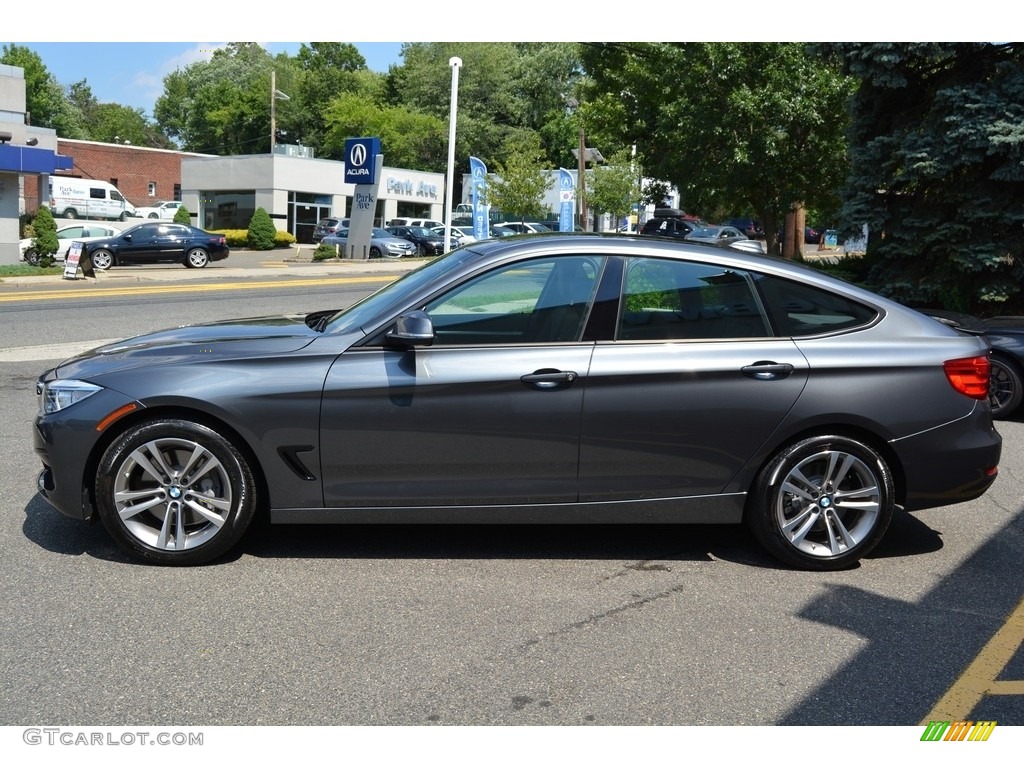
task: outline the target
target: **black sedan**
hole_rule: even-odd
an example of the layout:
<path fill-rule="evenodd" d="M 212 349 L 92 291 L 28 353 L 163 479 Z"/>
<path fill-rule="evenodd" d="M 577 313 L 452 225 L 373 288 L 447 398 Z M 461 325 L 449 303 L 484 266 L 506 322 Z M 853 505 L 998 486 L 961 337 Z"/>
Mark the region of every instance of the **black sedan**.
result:
<path fill-rule="evenodd" d="M 234 320 L 153 333 L 100 347 L 43 373 L 36 383 L 40 409 L 33 428 L 40 494 L 65 515 L 100 520 L 118 545 L 137 557 L 163 565 L 206 563 L 234 547 L 257 514 L 277 523 L 744 523 L 767 551 L 789 566 L 818 570 L 851 567 L 878 545 L 897 510 L 913 511 L 978 498 L 994 482 L 1002 446 L 988 407 L 988 345 L 906 307 L 798 264 L 718 247 L 635 236 L 554 234 L 476 242 L 434 260 L 345 310 Z"/>
<path fill-rule="evenodd" d="M 196 227 L 163 221 L 139 224 L 125 229 L 117 235 L 87 243 L 84 248 L 95 269 L 106 270 L 113 266 L 135 264 L 180 263 L 189 268 L 205 268 L 209 262 L 228 258 L 230 251 L 224 235 L 207 232 Z"/>
<path fill-rule="evenodd" d="M 1004 316 L 982 319 L 966 314 L 941 310 L 927 309 L 922 311 L 966 333 L 985 337 L 991 346 L 991 374 L 989 398 L 993 419 L 1008 419 L 1018 411 L 1024 398 L 1024 316 Z"/>
<path fill-rule="evenodd" d="M 386 227 L 385 230 L 392 235 L 412 242 L 416 247 L 416 256 L 442 255 L 446 250 L 451 250 L 459 246 L 458 239 L 452 237 L 450 248 L 444 249 L 444 237 L 425 227 L 417 226 L 396 225 Z"/>

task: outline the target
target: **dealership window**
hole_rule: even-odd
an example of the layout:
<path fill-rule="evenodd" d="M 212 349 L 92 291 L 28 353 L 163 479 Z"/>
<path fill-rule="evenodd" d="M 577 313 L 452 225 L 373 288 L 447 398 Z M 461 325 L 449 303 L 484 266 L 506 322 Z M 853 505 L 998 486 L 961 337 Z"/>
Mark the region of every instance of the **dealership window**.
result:
<path fill-rule="evenodd" d="M 255 190 L 236 191 L 201 192 L 200 196 L 203 215 L 203 228 L 216 230 L 225 229 L 247 229 L 255 209 Z"/>
<path fill-rule="evenodd" d="M 156 191 L 157 187 L 156 182 L 152 181 L 148 183 L 148 197 L 156 197 Z"/>

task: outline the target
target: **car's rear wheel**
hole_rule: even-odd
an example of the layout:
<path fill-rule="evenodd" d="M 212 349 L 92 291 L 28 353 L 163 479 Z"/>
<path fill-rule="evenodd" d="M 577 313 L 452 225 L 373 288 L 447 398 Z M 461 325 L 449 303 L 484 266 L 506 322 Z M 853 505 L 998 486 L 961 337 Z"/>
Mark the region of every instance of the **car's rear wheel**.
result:
<path fill-rule="evenodd" d="M 162 419 L 133 426 L 111 444 L 98 465 L 95 487 L 97 510 L 106 529 L 123 549 L 145 560 L 163 565 L 194 565 L 207 562 L 225 553 L 241 538 L 255 514 L 255 482 L 246 458 L 226 439 L 207 427 L 187 420 Z"/>
<path fill-rule="evenodd" d="M 881 455 L 865 443 L 843 436 L 821 435 L 799 441 L 783 449 L 763 469 L 755 482 L 746 513 L 746 522 L 754 536 L 770 553 L 787 564 L 808 570 L 836 570 L 853 566 L 877 545 L 886 532 L 894 513 L 894 485 L 891 471 Z"/>
<path fill-rule="evenodd" d="M 1005 419 L 1011 416 L 1019 407 L 1024 396 L 1024 385 L 1020 371 L 1014 363 L 998 355 L 992 355 L 990 362 L 990 373 L 989 400 L 993 419 Z"/>
<path fill-rule="evenodd" d="M 99 249 L 89 254 L 94 268 L 100 270 L 106 270 L 114 265 L 114 258 L 112 253 L 106 249 Z"/>
<path fill-rule="evenodd" d="M 209 254 L 205 249 L 196 247 L 188 250 L 186 255 L 185 266 L 191 268 L 205 268 L 209 262 Z"/>

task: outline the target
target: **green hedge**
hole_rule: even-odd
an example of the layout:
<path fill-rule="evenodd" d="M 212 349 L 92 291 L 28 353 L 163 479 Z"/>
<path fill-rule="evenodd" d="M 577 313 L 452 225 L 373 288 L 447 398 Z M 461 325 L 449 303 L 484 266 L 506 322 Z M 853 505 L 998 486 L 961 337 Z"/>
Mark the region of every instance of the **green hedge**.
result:
<path fill-rule="evenodd" d="M 228 247 L 243 249 L 248 247 L 248 229 L 231 229 L 229 230 L 207 230 L 217 234 L 223 234 L 227 241 Z M 292 234 L 285 231 L 276 231 L 274 238 L 274 247 L 286 247 L 296 244 L 296 238 Z"/>

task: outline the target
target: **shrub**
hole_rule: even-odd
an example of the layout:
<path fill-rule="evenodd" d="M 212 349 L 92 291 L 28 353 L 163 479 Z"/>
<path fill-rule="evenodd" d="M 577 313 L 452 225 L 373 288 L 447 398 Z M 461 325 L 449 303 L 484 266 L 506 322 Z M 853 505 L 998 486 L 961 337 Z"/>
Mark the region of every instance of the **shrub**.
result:
<path fill-rule="evenodd" d="M 59 244 L 56 232 L 56 224 L 49 207 L 44 206 L 39 208 L 33 221 L 33 239 L 31 247 L 26 253 L 26 260 L 30 263 L 45 267 L 50 266 L 53 262 L 53 257 L 59 248 Z"/>
<path fill-rule="evenodd" d="M 190 213 L 186 207 L 183 205 L 177 209 L 173 218 L 173 222 L 186 225 L 191 225 L 192 222 Z"/>
<path fill-rule="evenodd" d="M 275 245 L 276 227 L 265 209 L 261 207 L 254 212 L 249 225 L 247 235 L 247 245 L 254 250 L 271 250 Z"/>
<path fill-rule="evenodd" d="M 322 261 L 337 258 L 339 255 L 337 246 L 320 243 L 312 255 L 312 261 Z"/>

